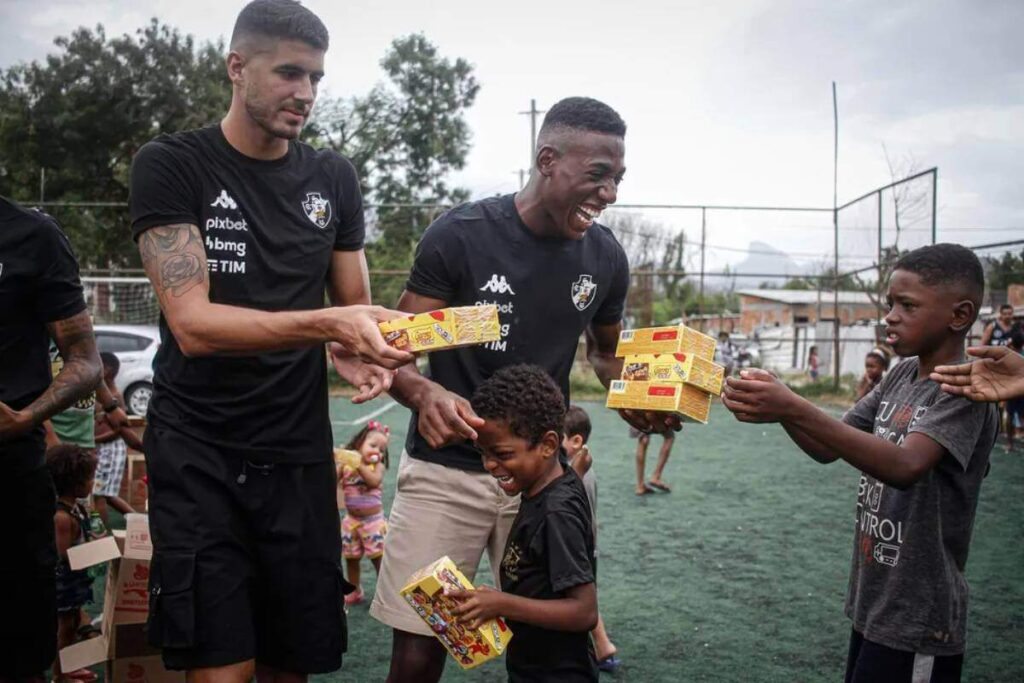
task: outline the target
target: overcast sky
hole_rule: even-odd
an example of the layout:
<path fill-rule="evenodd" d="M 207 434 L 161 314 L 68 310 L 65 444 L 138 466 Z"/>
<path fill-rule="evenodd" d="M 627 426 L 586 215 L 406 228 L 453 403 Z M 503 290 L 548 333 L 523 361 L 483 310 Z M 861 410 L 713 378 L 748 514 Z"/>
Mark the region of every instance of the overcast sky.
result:
<path fill-rule="evenodd" d="M 618 203 L 832 206 L 832 80 L 839 84 L 839 203 L 891 181 L 882 145 L 896 161 L 912 156 L 921 168 L 939 167 L 938 221 L 939 239 L 974 244 L 1024 237 L 1024 48 L 1019 33 L 1024 23 L 1024 3 L 1011 0 L 976 3 L 929 0 L 902 2 L 818 2 L 752 0 L 745 2 L 522 0 L 512 3 L 484 3 L 465 0 L 391 0 L 387 2 L 306 0 L 332 33 L 324 86 L 331 95 L 362 94 L 383 77 L 377 63 L 394 37 L 421 31 L 447 56 L 469 59 L 482 88 L 469 116 L 474 144 L 467 168 L 455 178 L 477 196 L 514 191 L 529 156 L 529 117 L 518 115 L 534 97 L 541 109 L 568 95 L 592 95 L 615 107 L 627 122 L 626 173 Z M 109 35 L 134 30 L 154 16 L 204 40 L 228 35 L 242 2 L 209 0 L 0 0 L 0 66 L 45 57 L 54 39 L 80 25 L 104 24 Z M 832 252 L 831 215 L 712 214 L 708 218 L 708 244 L 737 249 L 757 240 L 791 253 L 803 264 Z M 646 211 L 644 215 L 699 240 L 699 212 Z M 709 250 L 709 267 L 742 260 L 742 252 Z"/>

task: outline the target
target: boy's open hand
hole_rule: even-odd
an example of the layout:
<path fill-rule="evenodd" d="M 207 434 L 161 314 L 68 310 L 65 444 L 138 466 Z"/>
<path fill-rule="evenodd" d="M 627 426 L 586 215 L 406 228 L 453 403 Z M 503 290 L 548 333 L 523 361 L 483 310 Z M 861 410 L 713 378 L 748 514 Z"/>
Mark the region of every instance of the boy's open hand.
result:
<path fill-rule="evenodd" d="M 470 629 L 480 628 L 484 622 L 501 616 L 501 606 L 503 598 L 503 593 L 489 586 L 481 586 L 473 590 L 465 590 L 447 591 L 446 594 L 458 603 L 452 610 L 452 614 L 456 617 Z"/>
<path fill-rule="evenodd" d="M 937 366 L 931 374 L 930 379 L 941 383 L 944 391 L 951 394 L 965 397 L 972 401 L 995 402 L 1024 396 L 1024 357 L 1008 348 L 1000 346 L 968 347 L 968 354 L 979 359 L 966 364 Z"/>
<path fill-rule="evenodd" d="M 723 404 L 732 412 L 739 421 L 757 423 L 778 422 L 787 418 L 800 398 L 773 375 L 766 371 L 758 369 L 741 370 L 740 378 L 728 377 L 722 393 Z"/>

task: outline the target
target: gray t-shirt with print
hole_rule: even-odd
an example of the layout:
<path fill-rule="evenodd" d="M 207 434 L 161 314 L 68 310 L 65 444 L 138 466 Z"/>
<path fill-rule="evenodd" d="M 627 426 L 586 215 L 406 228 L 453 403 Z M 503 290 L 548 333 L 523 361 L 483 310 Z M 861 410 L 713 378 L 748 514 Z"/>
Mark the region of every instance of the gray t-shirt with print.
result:
<path fill-rule="evenodd" d="M 893 368 L 882 382 L 844 415 L 843 422 L 899 445 L 912 432 L 924 434 L 946 449 L 936 466 L 907 490 L 894 489 L 863 473 L 860 477 L 855 520 L 855 539 L 846 610 L 856 629 L 868 640 L 892 648 L 935 656 L 961 654 L 965 648 L 968 588 L 964 575 L 981 481 L 985 475 L 997 430 L 996 407 L 943 393 L 937 383 L 918 377 L 918 359 L 910 358 Z"/>

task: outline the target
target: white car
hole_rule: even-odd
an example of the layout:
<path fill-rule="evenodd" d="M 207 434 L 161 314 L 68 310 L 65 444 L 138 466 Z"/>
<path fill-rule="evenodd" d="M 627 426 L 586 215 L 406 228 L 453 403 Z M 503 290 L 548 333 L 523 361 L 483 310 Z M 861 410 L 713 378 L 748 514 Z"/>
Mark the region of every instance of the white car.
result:
<path fill-rule="evenodd" d="M 128 413 L 141 416 L 146 414 L 153 389 L 153 360 L 160 343 L 159 327 L 150 325 L 96 325 L 94 331 L 99 352 L 111 352 L 120 360 L 120 368 L 115 382 L 125 401 L 125 408 Z"/>

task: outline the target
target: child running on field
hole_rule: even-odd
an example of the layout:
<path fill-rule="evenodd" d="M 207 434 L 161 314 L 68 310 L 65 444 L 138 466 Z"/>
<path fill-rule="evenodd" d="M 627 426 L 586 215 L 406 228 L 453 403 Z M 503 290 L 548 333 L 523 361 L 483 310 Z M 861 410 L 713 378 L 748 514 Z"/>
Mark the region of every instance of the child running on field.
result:
<path fill-rule="evenodd" d="M 986 472 L 997 429 L 996 408 L 946 393 L 928 376 L 937 365 L 961 363 L 965 359 L 964 340 L 977 315 L 984 288 L 983 268 L 973 252 L 959 245 L 940 244 L 913 250 L 899 259 L 888 283 L 887 343 L 904 360 L 838 421 L 800 397 L 767 372 L 751 370 L 727 381 L 722 402 L 743 422 L 780 422 L 797 445 L 815 460 L 826 464 L 841 458 L 860 471 L 856 513 L 854 552 L 845 611 L 853 622 L 846 667 L 846 683 L 959 681 L 963 663 L 968 609 L 968 588 L 964 573 L 981 483 Z"/>
<path fill-rule="evenodd" d="M 588 635 L 598 621 L 593 523 L 584 485 L 575 470 L 567 464 L 562 447 L 565 400 L 557 385 L 545 371 L 535 366 L 517 365 L 500 369 L 479 387 L 471 400 L 472 409 L 486 422 L 476 430 L 485 468 L 497 481 L 500 488 L 509 496 L 521 495 L 520 507 L 511 527 L 500 568 L 501 591 L 483 585 L 472 591 L 455 591 L 451 595 L 460 603 L 452 612 L 472 629 L 497 616 L 504 616 L 514 634 L 507 651 L 506 664 L 510 681 L 555 682 L 597 681 L 598 671 Z"/>
<path fill-rule="evenodd" d="M 868 352 L 865 358 L 865 371 L 858 383 L 856 390 L 856 400 L 859 401 L 881 383 L 884 373 L 888 370 L 890 361 L 889 356 L 883 349 L 877 347 Z"/>
<path fill-rule="evenodd" d="M 342 518 L 342 554 L 345 559 L 347 579 L 356 589 L 344 597 L 346 607 L 363 601 L 365 596 L 361 584 L 361 559 L 367 556 L 379 574 L 387 526 L 383 511 L 381 482 L 389 462 L 388 454 L 389 428 L 375 420 L 371 420 L 346 444 L 346 449 L 360 454 L 358 464 L 348 463 L 341 464 L 338 469 L 338 481 L 344 497 L 345 512 Z"/>
<path fill-rule="evenodd" d="M 595 559 L 597 554 L 596 545 L 598 524 L 596 516 L 597 507 L 597 481 L 592 465 L 593 461 L 588 444 L 589 438 L 592 428 L 590 418 L 584 409 L 576 405 L 571 405 L 567 411 L 564 423 L 564 435 L 562 444 L 571 466 L 581 478 L 590 504 L 595 541 Z M 610 640 L 600 613 L 597 624 L 591 634 L 593 639 L 598 668 L 602 671 L 613 672 L 621 666 L 621 661 L 617 654 L 617 648 Z"/>
<path fill-rule="evenodd" d="M 71 570 L 68 558 L 68 549 L 91 540 L 89 513 L 79 499 L 86 498 L 91 494 L 97 461 L 91 451 L 72 444 L 62 444 L 49 448 L 46 453 L 46 463 L 57 493 L 56 511 L 54 516 L 55 538 L 59 558 L 56 568 L 56 585 L 58 629 L 57 636 L 58 650 L 76 642 L 81 622 L 82 607 L 92 601 L 92 578 L 87 570 Z M 85 669 L 62 673 L 59 658 L 54 662 L 54 676 L 57 681 L 95 681 L 97 676 Z"/>

